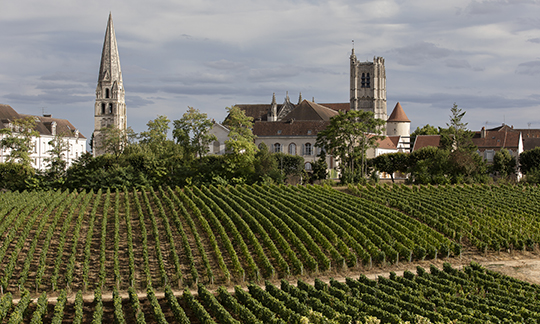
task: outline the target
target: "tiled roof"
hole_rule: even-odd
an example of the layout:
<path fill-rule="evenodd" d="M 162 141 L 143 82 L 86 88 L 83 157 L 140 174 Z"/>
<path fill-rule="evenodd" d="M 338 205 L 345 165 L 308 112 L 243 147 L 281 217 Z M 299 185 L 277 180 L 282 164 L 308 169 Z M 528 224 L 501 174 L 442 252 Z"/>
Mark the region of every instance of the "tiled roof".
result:
<path fill-rule="evenodd" d="M 260 120 L 265 121 L 267 120 L 267 116 L 268 112 L 271 107 L 271 104 L 238 104 L 234 106 L 236 106 L 243 110 L 245 112 L 246 116 L 251 117 L 256 121 Z M 280 108 L 281 108 L 282 104 L 278 104 L 278 112 Z"/>
<path fill-rule="evenodd" d="M 415 140 L 412 152 L 422 149 L 422 148 L 431 146 L 434 147 L 439 147 L 440 143 L 440 135 L 418 135 Z"/>
<path fill-rule="evenodd" d="M 0 104 L 0 129 L 4 127 L 4 121 L 8 120 L 12 121 L 15 119 L 31 117 L 36 120 L 36 130 L 42 135 L 52 135 L 51 126 L 53 121 L 57 123 L 56 130 L 57 134 L 66 134 L 71 137 L 75 136 L 76 129 L 68 120 L 56 118 L 22 114 L 18 114 L 13 108 L 8 105 Z M 79 133 L 79 138 L 86 139 L 83 135 Z"/>
<path fill-rule="evenodd" d="M 473 143 L 477 146 L 479 150 L 491 149 L 510 148 L 517 149 L 519 145 L 520 132 L 510 131 L 493 131 L 485 130 L 485 137 L 482 137 L 482 132 L 475 132 L 475 133 L 472 139 Z"/>
<path fill-rule="evenodd" d="M 534 138 L 530 137 L 528 138 L 523 138 L 523 149 L 524 151 L 531 150 L 535 148 L 540 147 L 540 138 Z"/>
<path fill-rule="evenodd" d="M 255 122 L 253 126 L 253 134 L 260 137 L 265 136 L 316 136 L 318 132 L 324 130 L 329 125 L 329 121 L 300 121 L 268 122 L 263 121 Z"/>
<path fill-rule="evenodd" d="M 399 136 L 393 136 L 391 137 L 389 136 L 384 137 L 384 138 L 377 140 L 378 146 L 378 148 L 385 149 L 397 149 L 397 145 L 399 141 Z M 397 138 L 397 142 L 396 140 Z"/>
<path fill-rule="evenodd" d="M 319 103 L 319 105 L 321 105 L 337 111 L 349 111 L 350 109 L 350 103 L 348 102 L 344 103 Z"/>
<path fill-rule="evenodd" d="M 393 111 L 387 121 L 390 122 L 410 122 L 403 109 L 399 102 L 398 102 L 395 107 Z"/>
<path fill-rule="evenodd" d="M 294 109 L 287 115 L 282 119 L 285 120 L 306 121 L 315 121 L 320 120 L 329 121 L 331 117 L 332 117 L 338 114 L 338 112 L 334 110 L 316 103 L 305 100 Z"/>

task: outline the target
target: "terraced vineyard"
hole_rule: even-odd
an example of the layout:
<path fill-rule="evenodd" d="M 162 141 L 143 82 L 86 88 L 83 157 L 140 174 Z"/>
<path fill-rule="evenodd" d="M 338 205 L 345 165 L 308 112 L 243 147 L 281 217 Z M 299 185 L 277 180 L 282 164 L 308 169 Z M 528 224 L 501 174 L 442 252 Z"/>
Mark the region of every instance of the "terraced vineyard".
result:
<path fill-rule="evenodd" d="M 419 276 L 406 273 L 401 279 L 395 276 L 373 282 L 364 277 L 342 283 L 332 281 L 329 286 L 320 282 L 311 287 L 300 280 L 297 288 L 283 281 L 281 290 L 267 284 L 266 292 L 251 283 L 247 292 L 239 288 L 232 295 L 221 288 L 215 295 L 208 293 L 206 287 L 227 286 L 248 282 L 263 283 L 265 279 L 273 280 L 340 272 L 347 269 L 361 271 L 374 265 L 459 256 L 463 246 L 471 243 L 479 249 L 519 249 L 532 248 L 539 243 L 538 188 L 527 186 L 406 187 L 400 186 L 350 187 L 352 195 L 323 187 L 263 186 L 211 187 L 85 192 L 6 192 L 0 194 L 0 322 L 18 323 L 22 317 L 26 323 L 36 316 L 36 323 L 69 321 L 80 317 L 85 322 L 156 322 L 163 323 L 171 321 L 203 323 L 208 316 L 218 323 L 257 322 L 251 315 L 266 323 L 270 319 L 294 323 L 305 317 L 315 321 L 319 315 L 343 324 L 370 315 L 397 324 L 398 318 L 412 320 L 418 315 L 437 321 L 459 320 L 464 322 L 506 316 L 519 322 L 521 318 L 536 318 L 536 301 L 527 299 L 538 287 L 501 277 L 474 266 L 462 273 L 448 267 L 442 272 L 432 269 L 430 276 L 419 269 Z M 503 292 L 508 294 L 509 284 L 491 284 L 496 280 L 510 281 L 521 287 L 522 298 L 503 306 Z M 102 301 L 100 293 L 113 291 L 113 300 Z M 96 296 L 93 304 L 83 302 L 82 294 Z M 47 303 L 46 295 L 59 297 L 55 306 Z M 199 287 L 199 296 L 192 296 L 186 287 Z M 487 303 L 479 308 L 482 315 L 473 309 L 473 303 Z M 166 292 L 166 298 L 157 298 L 153 290 Z M 139 299 L 134 291 L 146 291 L 146 298 Z M 181 298 L 173 298 L 172 290 L 184 292 Z M 519 311 L 506 306 L 524 302 Z M 21 297 L 16 307 L 11 302 L 12 296 Z M 483 301 L 495 292 L 495 301 Z M 76 296 L 74 303 L 68 301 L 67 296 Z M 41 296 L 35 304 L 29 298 Z M 395 291 L 385 288 L 388 283 Z"/>

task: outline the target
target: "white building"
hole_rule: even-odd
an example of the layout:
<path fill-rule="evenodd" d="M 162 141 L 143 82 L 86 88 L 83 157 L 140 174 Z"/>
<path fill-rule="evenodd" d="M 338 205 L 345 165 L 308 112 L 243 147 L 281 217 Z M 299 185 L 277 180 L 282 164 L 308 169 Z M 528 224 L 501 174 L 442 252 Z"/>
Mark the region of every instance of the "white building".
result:
<path fill-rule="evenodd" d="M 0 104 L 0 129 L 9 128 L 13 127 L 12 122 L 17 119 L 32 117 L 36 123 L 35 130 L 39 132 L 39 136 L 32 138 L 33 146 L 33 152 L 31 153 L 32 165 L 35 169 L 42 170 L 47 169 L 48 164 L 45 160 L 51 157 L 49 150 L 51 149 L 49 143 L 57 134 L 62 136 L 68 142 L 67 151 L 63 153 L 65 160 L 69 166 L 84 153 L 86 152 L 86 139 L 69 121 L 64 119 L 54 118 L 50 115 L 38 116 L 19 114 L 10 106 Z M 9 158 L 10 150 L 0 147 L 0 163 L 6 162 Z M 5 134 L 0 134 L 0 140 L 4 138 Z"/>

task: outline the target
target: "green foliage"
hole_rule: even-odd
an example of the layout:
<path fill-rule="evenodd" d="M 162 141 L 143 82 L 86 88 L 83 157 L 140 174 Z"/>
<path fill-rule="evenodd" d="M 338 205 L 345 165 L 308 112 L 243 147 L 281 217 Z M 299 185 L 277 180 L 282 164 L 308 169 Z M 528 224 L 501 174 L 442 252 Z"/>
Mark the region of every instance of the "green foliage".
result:
<path fill-rule="evenodd" d="M 0 163 L 0 189 L 5 189 L 14 191 L 17 190 L 23 190 L 31 186 L 36 173 L 34 168 L 28 165 L 10 162 L 5 163 Z"/>
<path fill-rule="evenodd" d="M 231 107 L 227 107 L 228 117 L 223 123 L 229 130 L 228 139 L 225 143 L 227 153 L 225 154 L 228 167 L 227 172 L 230 178 L 238 178 L 247 179 L 249 175 L 253 172 L 253 163 L 255 158 L 255 154 L 258 150 L 254 142 L 256 136 L 252 134 L 253 122 L 253 118 L 245 115 L 245 112 L 235 105 Z"/>
<path fill-rule="evenodd" d="M 504 148 L 499 151 L 495 153 L 493 161 L 492 171 L 497 173 L 504 178 L 509 176 L 515 174 L 516 168 L 516 158 L 512 157 L 510 153 L 507 149 Z"/>
<path fill-rule="evenodd" d="M 393 153 L 382 154 L 372 159 L 372 164 L 375 169 L 381 172 L 385 172 L 391 175 L 392 182 L 394 182 L 394 172 L 406 172 L 409 164 L 409 154 L 401 152 L 397 152 Z"/>
<path fill-rule="evenodd" d="M 11 122 L 11 127 L 0 129 L 0 134 L 4 135 L 0 142 L 0 147 L 3 149 L 9 149 L 10 153 L 7 162 L 19 163 L 28 166 L 32 165 L 30 156 L 34 148 L 32 137 L 39 136 L 39 132 L 35 130 L 36 122 L 33 117 L 25 117 L 27 118 L 17 119 Z"/>
<path fill-rule="evenodd" d="M 173 122 L 174 125 L 173 136 L 176 141 L 176 143 L 184 147 L 186 153 L 186 157 L 192 158 L 205 156 L 208 152 L 208 145 L 216 139 L 215 135 L 209 133 L 209 131 L 212 127 L 213 123 L 208 117 L 206 113 L 201 113 L 199 110 L 189 106 L 187 112 L 183 114 L 182 118 Z"/>
<path fill-rule="evenodd" d="M 370 112 L 352 110 L 346 113 L 341 112 L 330 119 L 330 125 L 324 130 L 318 133 L 317 137 L 316 146 L 320 147 L 338 157 L 340 161 L 342 169 L 342 173 L 356 173 L 358 168 L 357 161 L 360 160 L 360 175 L 363 176 L 366 172 L 366 161 L 365 157 L 368 149 L 376 147 L 377 141 L 381 136 L 385 122 L 380 119 L 374 118 L 374 114 Z"/>
<path fill-rule="evenodd" d="M 537 168 L 540 166 L 540 147 L 539 147 L 534 148 L 534 149 L 522 152 L 519 157 L 520 170 L 526 175 L 529 175 L 530 172 L 535 173 Z"/>
<path fill-rule="evenodd" d="M 447 123 L 448 129 L 439 129 L 441 136 L 441 148 L 453 151 L 454 150 L 460 150 L 472 152 L 472 151 L 476 150 L 476 146 L 472 143 L 473 132 L 467 129 L 468 123 L 463 122 L 462 120 L 466 112 L 459 108 L 455 102 L 451 109 L 450 122 Z"/>
<path fill-rule="evenodd" d="M 420 135 L 439 135 L 440 133 L 440 128 L 437 128 L 428 124 L 427 124 L 422 127 L 423 128 L 417 127 L 417 129 L 409 136 L 414 137 Z"/>

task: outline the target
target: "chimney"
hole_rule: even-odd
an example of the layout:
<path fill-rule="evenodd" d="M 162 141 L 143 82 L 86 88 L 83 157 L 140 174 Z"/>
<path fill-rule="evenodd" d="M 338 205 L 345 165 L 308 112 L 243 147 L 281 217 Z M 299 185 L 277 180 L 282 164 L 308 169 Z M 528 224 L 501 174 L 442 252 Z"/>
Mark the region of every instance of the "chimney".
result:
<path fill-rule="evenodd" d="M 486 136 L 486 131 L 485 127 L 482 127 L 481 132 L 481 138 L 485 138 Z"/>
<path fill-rule="evenodd" d="M 48 118 L 52 117 L 52 114 L 43 114 L 43 117 L 48 117 Z"/>

